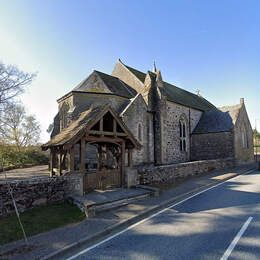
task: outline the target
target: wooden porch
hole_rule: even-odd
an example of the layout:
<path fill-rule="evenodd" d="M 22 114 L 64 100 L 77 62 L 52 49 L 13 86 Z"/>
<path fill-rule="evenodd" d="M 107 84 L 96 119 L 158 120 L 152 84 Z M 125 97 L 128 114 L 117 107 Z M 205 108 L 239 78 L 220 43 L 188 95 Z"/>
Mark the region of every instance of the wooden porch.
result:
<path fill-rule="evenodd" d="M 117 116 L 112 109 L 108 109 L 101 112 L 95 120 L 84 127 L 81 127 L 81 131 L 71 138 L 69 142 L 64 143 L 61 145 L 55 145 L 49 146 L 50 150 L 50 175 L 53 176 L 55 175 L 60 176 L 64 174 L 82 174 L 84 177 L 84 191 L 87 192 L 94 189 L 104 189 L 116 187 L 121 187 L 125 185 L 125 167 L 132 167 L 132 153 L 133 149 L 138 147 L 138 143 L 123 123 Z"/>

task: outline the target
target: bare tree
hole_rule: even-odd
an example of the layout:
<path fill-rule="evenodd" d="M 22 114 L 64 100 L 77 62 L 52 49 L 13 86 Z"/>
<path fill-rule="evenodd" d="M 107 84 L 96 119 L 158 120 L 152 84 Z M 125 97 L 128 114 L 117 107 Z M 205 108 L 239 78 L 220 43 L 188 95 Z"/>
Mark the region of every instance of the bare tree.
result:
<path fill-rule="evenodd" d="M 15 97 L 22 93 L 27 85 L 30 84 L 36 75 L 37 74 L 34 74 L 26 73 L 20 70 L 16 67 L 11 65 L 6 65 L 0 62 L 0 111 L 3 110 L 3 106 L 10 102 Z"/>
<path fill-rule="evenodd" d="M 39 123 L 34 116 L 26 114 L 24 106 L 20 104 L 8 104 L 5 108 L 5 110 L 2 114 L 0 121 L 0 138 L 4 143 L 16 146 L 19 152 L 23 146 L 24 147 L 37 144 L 39 140 L 41 131 Z"/>

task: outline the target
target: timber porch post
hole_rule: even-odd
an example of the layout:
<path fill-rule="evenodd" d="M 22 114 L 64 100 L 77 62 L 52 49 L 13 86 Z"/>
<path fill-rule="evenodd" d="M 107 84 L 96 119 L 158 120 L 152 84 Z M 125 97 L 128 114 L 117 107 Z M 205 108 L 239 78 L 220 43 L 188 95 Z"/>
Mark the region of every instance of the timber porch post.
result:
<path fill-rule="evenodd" d="M 86 148 L 85 150 L 86 142 L 85 137 L 82 137 L 80 145 L 80 171 L 82 174 L 85 173 L 85 152 Z"/>
<path fill-rule="evenodd" d="M 60 150 L 60 153 L 58 155 L 59 162 L 59 166 L 58 173 L 60 177 L 62 174 L 62 153 Z"/>
<path fill-rule="evenodd" d="M 53 150 L 51 148 L 50 155 L 50 167 L 49 165 L 50 169 L 50 177 L 52 177 L 54 173 L 53 170 L 54 166 L 54 162 L 55 154 Z"/>
<path fill-rule="evenodd" d="M 122 141 L 121 150 L 121 185 L 122 187 L 125 183 L 125 141 Z"/>
<path fill-rule="evenodd" d="M 74 157 L 75 159 L 74 150 L 74 145 L 70 148 L 69 155 L 69 161 L 68 166 L 69 168 L 69 172 L 72 173 L 74 172 Z"/>
<path fill-rule="evenodd" d="M 128 150 L 128 167 L 132 167 L 132 150 L 130 147 Z"/>

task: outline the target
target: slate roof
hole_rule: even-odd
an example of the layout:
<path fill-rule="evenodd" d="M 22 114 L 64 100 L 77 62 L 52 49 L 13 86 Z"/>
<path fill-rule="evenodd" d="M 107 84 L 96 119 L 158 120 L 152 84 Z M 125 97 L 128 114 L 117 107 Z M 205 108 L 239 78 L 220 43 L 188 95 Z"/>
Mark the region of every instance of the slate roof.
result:
<path fill-rule="evenodd" d="M 233 123 L 234 125 L 238 117 L 240 110 L 242 106 L 242 104 L 236 104 L 238 105 L 228 106 L 224 106 L 219 108 L 219 110 L 223 111 L 224 112 L 228 112 L 231 118 L 232 118 Z"/>
<path fill-rule="evenodd" d="M 124 64 L 125 67 L 129 70 L 143 83 L 144 83 L 146 75 L 146 74 L 133 68 L 128 66 Z"/>
<path fill-rule="evenodd" d="M 42 146 L 44 149 L 48 149 L 48 147 L 52 146 L 56 146 L 63 145 L 69 142 L 72 138 L 76 136 L 80 133 L 82 129 L 86 127 L 91 121 L 95 119 L 100 112 L 106 107 L 104 106 L 99 106 L 97 107 L 92 107 L 85 111 L 81 113 L 77 120 L 73 121 L 68 127 L 63 129 L 61 132 L 56 135 L 48 142 Z"/>
<path fill-rule="evenodd" d="M 182 89 L 166 82 L 164 82 L 164 87 L 162 90 L 163 94 L 166 95 L 167 99 L 170 101 L 175 102 L 179 104 L 193 108 L 200 110 L 205 111 L 215 108 L 215 106 L 208 101 L 202 97 Z"/>
<path fill-rule="evenodd" d="M 222 107 L 218 109 L 209 110 L 204 112 L 199 122 L 193 132 L 193 134 L 215 133 L 218 132 L 228 132 L 232 130 L 236 122 L 241 106 L 242 105 L 233 105 L 235 106 Z"/>
<path fill-rule="evenodd" d="M 96 122 L 96 121 L 104 112 L 109 111 L 113 112 L 116 116 L 116 112 L 108 105 L 110 104 L 105 104 L 102 106 L 90 107 L 90 108 L 80 114 L 80 116 L 75 120 L 66 128 L 63 129 L 48 142 L 41 147 L 45 150 L 53 146 L 59 146 L 71 143 L 74 140 L 78 137 L 79 137 L 82 132 L 85 131 L 86 127 L 91 127 L 92 124 Z M 128 136 L 127 137 L 137 148 L 141 147 L 140 143 L 138 142 L 120 118 L 118 116 L 118 119 L 121 123 L 125 129 L 126 132 Z"/>
<path fill-rule="evenodd" d="M 133 98 L 137 93 L 135 90 L 122 81 L 116 77 L 109 75 L 99 71 L 94 70 L 93 74 L 94 73 L 99 76 L 106 86 L 111 93 L 116 95 L 128 98 Z M 75 92 L 79 91 L 82 92 L 96 92 L 92 90 L 91 91 L 91 86 L 87 85 L 89 77 L 88 78 L 84 80 L 77 86 L 72 90 Z"/>
<path fill-rule="evenodd" d="M 166 96 L 168 100 L 179 104 L 197 109 L 202 111 L 206 111 L 211 109 L 215 109 L 215 106 L 208 101 L 202 97 L 185 90 L 166 82 L 163 82 L 164 86 L 162 90 L 162 94 Z M 146 74 L 142 72 L 128 66 L 124 64 L 124 66 L 130 70 L 138 79 L 144 83 L 146 75 Z M 149 71 L 150 75 L 156 77 L 156 73 Z"/>

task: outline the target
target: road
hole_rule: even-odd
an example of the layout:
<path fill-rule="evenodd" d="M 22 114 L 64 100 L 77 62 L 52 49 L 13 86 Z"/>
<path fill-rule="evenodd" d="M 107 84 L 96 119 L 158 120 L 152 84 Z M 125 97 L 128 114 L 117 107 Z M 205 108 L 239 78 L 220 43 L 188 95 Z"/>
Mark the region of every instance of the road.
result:
<path fill-rule="evenodd" d="M 145 220 L 135 224 L 127 229 L 116 234 L 99 243 L 74 254 L 70 259 L 222 259 L 260 259 L 260 171 L 255 171 L 245 175 L 241 175 L 193 196 L 189 197 L 158 213 L 151 216 Z"/>

